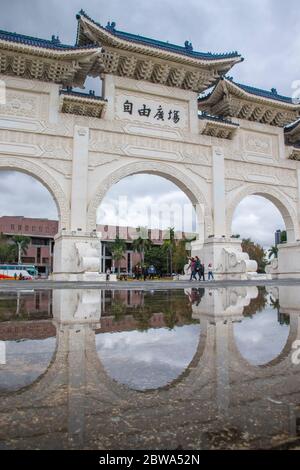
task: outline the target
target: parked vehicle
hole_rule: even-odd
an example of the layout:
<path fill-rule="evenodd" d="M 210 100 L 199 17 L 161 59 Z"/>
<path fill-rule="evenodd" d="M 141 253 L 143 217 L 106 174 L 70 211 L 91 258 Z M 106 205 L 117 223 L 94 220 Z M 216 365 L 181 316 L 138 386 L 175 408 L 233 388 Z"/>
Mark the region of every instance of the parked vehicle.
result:
<path fill-rule="evenodd" d="M 20 265 L 15 265 L 3 264 L 1 265 L 0 266 L 0 281 L 1 279 L 8 280 L 20 280 L 18 279 L 30 280 L 34 279 L 38 277 L 38 272 L 35 266 L 33 265 L 28 265 L 24 264 Z"/>

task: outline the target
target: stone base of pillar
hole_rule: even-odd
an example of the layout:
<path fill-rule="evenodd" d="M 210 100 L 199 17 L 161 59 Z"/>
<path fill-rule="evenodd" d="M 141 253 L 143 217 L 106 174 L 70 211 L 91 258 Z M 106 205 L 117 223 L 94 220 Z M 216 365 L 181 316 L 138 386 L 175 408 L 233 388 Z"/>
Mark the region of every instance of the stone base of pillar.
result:
<path fill-rule="evenodd" d="M 236 239 L 221 237 L 223 238 L 209 238 L 205 240 L 204 244 L 199 245 L 198 242 L 192 242 L 192 256 L 199 256 L 201 261 L 205 266 L 205 270 L 206 276 L 208 271 L 208 264 L 212 262 L 214 277 L 217 280 L 243 280 L 252 279 L 258 277 L 257 272 L 257 265 L 256 261 L 250 260 L 247 253 L 242 252 L 241 243 L 240 239 Z"/>
<path fill-rule="evenodd" d="M 80 282 L 116 282 L 117 280 L 117 276 L 115 275 L 110 275 L 109 280 L 107 280 L 106 276 L 107 275 L 103 273 L 92 272 L 88 273 L 52 273 L 49 277 L 50 280 L 57 281 Z"/>
<path fill-rule="evenodd" d="M 300 278 L 300 242 L 292 242 L 294 243 L 289 243 L 278 245 L 278 259 L 272 261 L 271 265 L 267 267 L 267 271 L 271 274 L 273 279 L 285 279 L 289 278 L 298 279 Z"/>
<path fill-rule="evenodd" d="M 55 237 L 54 254 L 54 261 L 53 272 L 49 278 L 53 280 L 66 281 L 106 281 L 106 274 L 101 272 L 101 261 L 100 257 L 101 249 L 101 239 L 95 234 L 87 233 L 76 231 L 69 232 L 63 231 Z M 111 274 L 110 281 L 116 281 L 116 276 Z"/>

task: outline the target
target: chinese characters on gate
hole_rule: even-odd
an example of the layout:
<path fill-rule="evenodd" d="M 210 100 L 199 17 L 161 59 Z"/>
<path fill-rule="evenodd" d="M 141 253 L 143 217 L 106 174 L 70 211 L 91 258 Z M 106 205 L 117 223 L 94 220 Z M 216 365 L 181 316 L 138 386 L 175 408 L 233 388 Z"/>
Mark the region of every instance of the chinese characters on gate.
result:
<path fill-rule="evenodd" d="M 171 121 L 176 124 L 180 121 L 180 110 L 170 109 L 166 112 L 161 105 L 153 109 L 148 107 L 144 104 L 140 107 L 135 107 L 133 103 L 128 100 L 126 100 L 123 105 L 123 109 L 124 113 L 128 113 L 132 116 L 135 111 L 141 116 L 148 118 L 151 116 L 154 120 L 161 121 Z"/>

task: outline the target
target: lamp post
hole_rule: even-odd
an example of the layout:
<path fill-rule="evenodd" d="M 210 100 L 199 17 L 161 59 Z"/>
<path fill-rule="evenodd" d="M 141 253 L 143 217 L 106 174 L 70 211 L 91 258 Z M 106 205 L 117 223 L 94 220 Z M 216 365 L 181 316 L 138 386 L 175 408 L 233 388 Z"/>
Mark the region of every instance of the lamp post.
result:
<path fill-rule="evenodd" d="M 96 232 L 96 236 L 99 242 L 99 273 L 102 273 L 102 242 L 101 244 L 102 236 L 102 232 Z"/>

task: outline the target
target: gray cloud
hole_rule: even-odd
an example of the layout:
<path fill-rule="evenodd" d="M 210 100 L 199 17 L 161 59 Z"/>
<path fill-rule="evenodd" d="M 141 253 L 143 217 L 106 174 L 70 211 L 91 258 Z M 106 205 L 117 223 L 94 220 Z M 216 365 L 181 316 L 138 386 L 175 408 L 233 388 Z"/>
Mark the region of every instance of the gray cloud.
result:
<path fill-rule="evenodd" d="M 269 306 L 261 312 L 256 313 L 253 318 L 248 317 L 243 319 L 242 323 L 234 323 L 234 335 L 237 347 L 242 355 L 250 364 L 257 365 L 263 365 L 278 357 L 286 344 L 290 330 L 288 325 L 282 325 L 278 322 L 277 313 L 273 308 Z"/>
<path fill-rule="evenodd" d="M 187 325 L 180 327 L 175 327 L 172 331 L 165 328 L 153 329 L 149 329 L 146 333 L 137 331 L 96 334 L 96 347 L 99 358 L 111 377 L 119 382 L 127 385 L 132 388 L 141 390 L 149 388 L 157 388 L 166 385 L 179 376 L 188 366 L 192 360 L 198 345 L 200 333 L 200 325 Z"/>
<path fill-rule="evenodd" d="M 245 62 L 235 67 L 231 73 L 235 79 L 254 85 L 268 88 L 277 87 L 279 92 L 291 94 L 291 84 L 293 80 L 300 79 L 299 64 L 298 60 L 300 41 L 298 15 L 299 2 L 295 0 L 221 0 L 202 1 L 198 0 L 154 0 L 150 2 L 137 0 L 116 0 L 109 2 L 102 0 L 72 0 L 72 2 L 63 2 L 59 0 L 10 0 L 1 10 L 0 28 L 31 35 L 50 38 L 52 34 L 59 35 L 62 41 L 73 44 L 75 40 L 77 23 L 75 16 L 82 7 L 94 19 L 105 25 L 108 20 L 115 20 L 119 29 L 180 44 L 189 38 L 197 50 L 217 52 L 237 50 L 244 56 Z"/>
<path fill-rule="evenodd" d="M 232 226 L 232 233 L 240 234 L 242 238 L 249 238 L 261 244 L 266 248 L 274 244 L 274 234 L 277 229 L 285 230 L 285 225 L 282 216 L 274 204 L 262 197 L 258 196 L 249 196 L 242 201 L 235 210 Z"/>
<path fill-rule="evenodd" d="M 58 215 L 56 205 L 48 190 L 40 183 L 36 180 L 28 175 L 18 172 L 0 171 L 0 216 L 6 215 L 25 216 L 30 217 L 56 219 L 57 221 Z"/>

